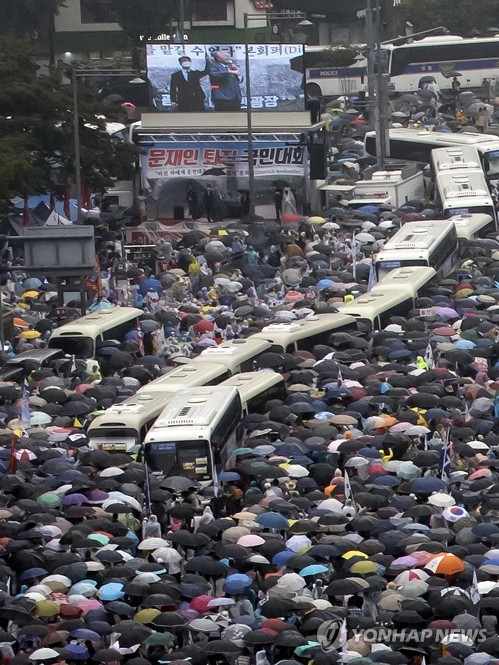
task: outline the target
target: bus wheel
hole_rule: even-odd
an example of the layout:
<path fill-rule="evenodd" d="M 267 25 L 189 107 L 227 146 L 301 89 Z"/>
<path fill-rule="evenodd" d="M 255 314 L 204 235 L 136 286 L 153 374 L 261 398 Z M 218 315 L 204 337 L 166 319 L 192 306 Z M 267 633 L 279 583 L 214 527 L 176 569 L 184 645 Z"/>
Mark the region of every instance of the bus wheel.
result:
<path fill-rule="evenodd" d="M 307 84 L 306 85 L 306 94 L 308 99 L 317 99 L 321 97 L 322 96 L 322 92 L 321 88 L 318 84 L 314 83 L 309 83 Z"/>

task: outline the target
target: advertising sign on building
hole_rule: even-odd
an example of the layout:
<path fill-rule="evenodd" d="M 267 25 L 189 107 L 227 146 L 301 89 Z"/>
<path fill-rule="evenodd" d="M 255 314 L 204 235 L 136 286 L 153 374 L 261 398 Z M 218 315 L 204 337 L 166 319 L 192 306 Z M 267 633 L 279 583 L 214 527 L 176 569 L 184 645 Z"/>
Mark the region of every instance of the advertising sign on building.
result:
<path fill-rule="evenodd" d="M 303 58 L 303 46 L 299 44 L 192 44 L 148 43 L 146 47 L 147 76 L 149 84 L 152 110 L 163 112 L 183 112 L 240 111 L 247 108 L 246 53 L 248 48 L 250 77 L 251 107 L 252 111 L 303 111 L 305 107 L 303 83 L 303 67 L 297 67 L 297 59 Z"/>

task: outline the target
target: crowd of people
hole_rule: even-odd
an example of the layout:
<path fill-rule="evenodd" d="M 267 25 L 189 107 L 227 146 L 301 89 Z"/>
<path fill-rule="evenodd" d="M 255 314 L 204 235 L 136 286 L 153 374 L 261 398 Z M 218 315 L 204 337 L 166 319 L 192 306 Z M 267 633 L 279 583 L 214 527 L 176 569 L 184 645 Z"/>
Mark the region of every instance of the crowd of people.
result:
<path fill-rule="evenodd" d="M 143 331 L 127 335 L 114 362 L 98 356 L 86 363 L 70 358 L 50 368 L 28 369 L 25 383 L 0 385 L 0 647 L 2 662 L 17 665 L 90 662 L 165 665 L 217 663 L 244 665 L 408 664 L 481 665 L 499 660 L 499 640 L 496 635 L 499 559 L 497 471 L 499 443 L 499 245 L 494 238 L 476 242 L 455 271 L 416 302 L 418 309 L 393 318 L 385 328 L 363 336 L 356 331 L 333 333 L 328 344 L 289 354 L 266 353 L 254 367 L 283 372 L 288 397 L 265 405 L 263 414 L 249 414 L 243 422 L 246 434 L 234 466 L 221 472 L 216 487 L 203 487 L 180 475 L 159 481 L 131 455 L 89 449 L 86 427 L 96 415 L 170 368 L 178 354 L 192 356 L 222 340 L 249 336 L 270 322 L 288 322 L 335 309 L 336 304 L 368 290 L 372 255 L 400 224 L 435 214 L 414 201 L 398 210 L 333 208 L 329 217 L 231 225 L 214 236 L 192 232 L 176 244 L 158 243 L 162 270 L 129 265 L 125 275 L 115 275 L 115 244 L 102 245 L 94 310 L 117 304 L 143 307 Z M 45 345 L 57 319 L 39 317 L 32 303 L 51 302 L 51 286 L 44 278 L 22 277 L 22 265 L 4 279 L 4 295 L 14 308 L 15 337 L 4 347 L 3 361 L 22 350 Z M 352 252 L 352 227 L 358 232 Z"/>

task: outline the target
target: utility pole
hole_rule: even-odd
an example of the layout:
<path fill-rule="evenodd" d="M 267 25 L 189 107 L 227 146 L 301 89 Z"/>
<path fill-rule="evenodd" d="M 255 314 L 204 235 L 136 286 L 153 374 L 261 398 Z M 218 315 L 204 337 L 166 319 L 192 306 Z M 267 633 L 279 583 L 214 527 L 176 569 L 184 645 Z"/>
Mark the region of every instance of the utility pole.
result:
<path fill-rule="evenodd" d="M 387 109 L 388 99 L 387 82 L 383 71 L 384 67 L 381 45 L 381 21 L 380 0 L 376 0 L 376 66 L 377 70 L 376 75 L 376 107 L 375 111 L 376 129 L 376 144 L 377 164 L 380 169 L 384 169 L 386 162 L 386 158 L 389 153 L 389 139 Z"/>

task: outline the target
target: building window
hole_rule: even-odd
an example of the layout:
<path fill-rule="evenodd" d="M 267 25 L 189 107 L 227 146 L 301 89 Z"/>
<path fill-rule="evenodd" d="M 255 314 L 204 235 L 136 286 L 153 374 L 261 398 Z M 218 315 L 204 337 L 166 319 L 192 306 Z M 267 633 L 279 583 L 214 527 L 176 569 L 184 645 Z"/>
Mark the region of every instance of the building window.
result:
<path fill-rule="evenodd" d="M 81 16 L 81 24 L 108 23 L 117 23 L 117 14 L 115 10 L 113 0 L 80 0 Z"/>
<path fill-rule="evenodd" d="M 211 2 L 207 0 L 191 0 L 192 25 L 234 25 L 234 7 L 232 0 L 220 0 L 217 2 Z"/>

